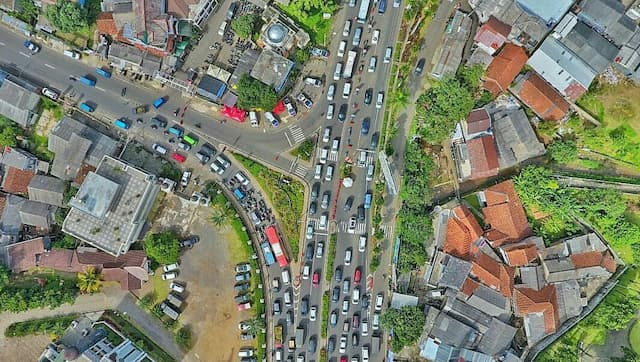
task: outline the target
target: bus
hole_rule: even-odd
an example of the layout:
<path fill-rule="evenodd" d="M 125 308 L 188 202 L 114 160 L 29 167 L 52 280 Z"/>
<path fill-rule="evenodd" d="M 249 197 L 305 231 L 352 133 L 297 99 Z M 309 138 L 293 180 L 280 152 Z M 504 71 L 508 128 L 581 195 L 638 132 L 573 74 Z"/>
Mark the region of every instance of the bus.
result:
<path fill-rule="evenodd" d="M 102 68 L 96 68 L 96 73 L 100 75 L 105 78 L 110 78 L 111 76 L 111 72 Z"/>
<path fill-rule="evenodd" d="M 286 256 L 281 246 L 281 243 L 275 226 L 271 225 L 265 229 L 265 232 L 274 254 L 277 262 L 280 267 L 285 267 L 289 264 Z"/>
<path fill-rule="evenodd" d="M 357 18 L 357 22 L 361 24 L 363 24 L 367 21 L 367 17 L 369 12 L 370 0 L 362 0 L 361 3 L 358 14 Z"/>
<path fill-rule="evenodd" d="M 266 242 L 261 244 L 261 249 L 262 249 L 265 260 L 266 265 L 269 266 L 275 263 L 275 259 L 268 243 L 267 244 Z"/>
<path fill-rule="evenodd" d="M 182 138 L 183 141 L 193 147 L 193 146 L 197 145 L 198 141 L 198 139 L 193 136 L 188 135 L 184 135 Z"/>
<path fill-rule="evenodd" d="M 378 13 L 383 15 L 386 9 L 387 1 L 385 0 L 379 0 L 378 9 Z"/>

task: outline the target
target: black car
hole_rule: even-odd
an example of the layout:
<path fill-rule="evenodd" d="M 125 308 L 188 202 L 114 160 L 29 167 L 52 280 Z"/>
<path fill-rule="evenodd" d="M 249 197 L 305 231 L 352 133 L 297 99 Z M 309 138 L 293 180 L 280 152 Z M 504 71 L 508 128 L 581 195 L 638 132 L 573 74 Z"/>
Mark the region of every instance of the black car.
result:
<path fill-rule="evenodd" d="M 294 320 L 293 312 L 292 310 L 288 310 L 286 313 L 286 321 L 288 325 L 292 325 Z"/>
<path fill-rule="evenodd" d="M 317 338 L 316 336 L 312 336 L 309 338 L 308 345 L 308 352 L 313 354 L 314 353 L 316 352 L 317 344 Z"/>
<path fill-rule="evenodd" d="M 364 309 L 367 309 L 369 305 L 370 301 L 370 296 L 371 295 L 367 294 L 363 296 L 361 301 L 363 310 Z"/>
<path fill-rule="evenodd" d="M 420 75 L 422 72 L 424 68 L 425 62 L 425 58 L 421 58 L 417 63 L 415 70 L 415 74 L 418 75 Z"/>
<path fill-rule="evenodd" d="M 363 205 L 359 205 L 357 211 L 357 218 L 359 222 L 364 222 L 365 220 L 365 210 Z"/>
<path fill-rule="evenodd" d="M 179 244 L 181 248 L 192 248 L 195 244 L 199 242 L 199 237 L 197 236 L 193 236 L 179 242 L 181 243 Z"/>
<path fill-rule="evenodd" d="M 310 215 L 314 215 L 316 213 L 317 207 L 317 203 L 314 201 L 310 203 L 309 209 L 309 213 Z"/>
<path fill-rule="evenodd" d="M 242 282 L 244 283 L 239 283 L 234 286 L 234 289 L 236 293 L 240 293 L 245 292 L 250 289 L 250 283 L 246 283 Z"/>
<path fill-rule="evenodd" d="M 373 88 L 372 90 L 372 88 L 368 88 L 365 93 L 364 102 L 366 105 L 370 105 L 372 101 Z"/>
<path fill-rule="evenodd" d="M 307 246 L 305 255 L 305 259 L 308 261 L 312 261 L 313 260 L 314 252 L 314 245 L 311 243 L 310 242 Z"/>
<path fill-rule="evenodd" d="M 309 302 L 308 297 L 304 297 L 301 302 L 301 306 L 300 311 L 301 311 L 301 315 L 306 315 L 308 312 L 309 306 Z"/>
<path fill-rule="evenodd" d="M 239 295 L 234 298 L 235 303 L 237 304 L 241 304 L 245 303 L 249 301 L 249 297 L 245 294 L 243 295 Z"/>
<path fill-rule="evenodd" d="M 379 134 L 380 133 L 376 132 L 371 136 L 370 146 L 372 149 L 376 149 L 378 144 L 379 136 Z"/>
<path fill-rule="evenodd" d="M 328 341 L 327 348 L 329 353 L 333 353 L 335 349 L 336 340 L 335 336 L 331 336 Z"/>
<path fill-rule="evenodd" d="M 346 116 L 348 109 L 348 108 L 347 104 L 342 104 L 339 109 L 338 115 L 338 119 L 341 123 L 345 121 L 346 120 Z"/>
<path fill-rule="evenodd" d="M 212 146 L 207 143 L 206 143 L 201 146 L 200 151 L 202 153 L 209 156 L 214 156 L 216 152 L 216 149 Z"/>
<path fill-rule="evenodd" d="M 331 301 L 333 302 L 337 302 L 339 301 L 340 293 L 340 287 L 337 286 L 333 288 L 331 297 Z"/>
<path fill-rule="evenodd" d="M 370 119 L 368 118 L 364 118 L 362 124 L 361 131 L 361 135 L 363 135 L 363 136 L 368 134 L 370 126 Z"/>
<path fill-rule="evenodd" d="M 151 126 L 149 126 L 153 129 L 163 129 L 167 126 L 167 122 L 164 120 L 156 117 L 152 117 L 154 118 L 151 118 Z"/>
<path fill-rule="evenodd" d="M 319 192 L 320 187 L 320 183 L 318 182 L 317 182 L 312 186 L 311 195 L 311 201 L 315 201 L 317 199 Z"/>
<path fill-rule="evenodd" d="M 335 271 L 334 275 L 335 279 L 336 282 L 340 282 L 342 279 L 342 268 L 339 266 L 338 266 Z"/>
<path fill-rule="evenodd" d="M 343 208 L 344 211 L 349 211 L 351 208 L 353 204 L 354 198 L 354 196 L 349 196 L 351 197 L 348 197 Z"/>

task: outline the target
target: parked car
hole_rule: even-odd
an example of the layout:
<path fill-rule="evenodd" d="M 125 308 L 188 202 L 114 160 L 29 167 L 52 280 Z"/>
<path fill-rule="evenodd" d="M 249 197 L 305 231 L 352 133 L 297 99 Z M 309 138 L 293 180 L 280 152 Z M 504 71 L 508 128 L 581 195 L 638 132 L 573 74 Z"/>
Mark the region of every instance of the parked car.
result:
<path fill-rule="evenodd" d="M 199 237 L 197 236 L 192 236 L 184 240 L 180 241 L 180 247 L 183 248 L 192 248 L 195 244 L 199 242 Z"/>
<path fill-rule="evenodd" d="M 235 269 L 236 273 L 243 273 L 251 271 L 251 265 L 248 263 L 241 263 L 237 265 L 236 265 Z"/>
<path fill-rule="evenodd" d="M 320 87 L 322 86 L 322 82 L 320 79 L 313 77 L 305 77 L 304 80 L 303 80 L 305 84 L 311 85 L 316 87 Z"/>
<path fill-rule="evenodd" d="M 295 107 L 292 103 L 290 99 L 287 97 L 286 96 L 283 100 L 283 103 L 285 106 L 289 115 L 293 117 L 297 115 L 297 111 Z"/>
<path fill-rule="evenodd" d="M 172 263 L 174 264 L 164 265 L 163 268 L 163 272 L 169 272 L 177 270 L 179 268 L 179 264 L 177 263 Z"/>
<path fill-rule="evenodd" d="M 235 279 L 236 282 L 246 281 L 250 280 L 250 273 L 239 273 L 241 274 L 236 274 Z"/>
<path fill-rule="evenodd" d="M 279 122 L 277 118 L 270 112 L 265 112 L 265 117 L 270 123 L 273 127 L 278 127 L 280 123 Z"/>
<path fill-rule="evenodd" d="M 296 99 L 304 105 L 306 109 L 311 109 L 313 105 L 313 103 L 310 98 L 303 93 L 299 93 L 296 98 Z"/>
<path fill-rule="evenodd" d="M 178 293 L 182 293 L 185 291 L 185 287 L 182 285 L 176 282 L 171 282 L 169 286 L 170 290 L 171 290 Z"/>
<path fill-rule="evenodd" d="M 330 53 L 329 51 L 324 49 L 313 47 L 312 46 L 309 50 L 310 54 L 313 56 L 322 57 L 320 58 L 325 58 L 329 57 Z"/>
<path fill-rule="evenodd" d="M 164 280 L 171 280 L 176 278 L 177 277 L 177 273 L 175 272 L 170 272 L 166 273 L 163 273 L 161 277 L 163 281 Z"/>
<path fill-rule="evenodd" d="M 55 91 L 49 88 L 46 88 L 46 87 L 41 90 L 42 94 L 49 98 L 53 100 L 57 100 L 59 98 L 59 94 Z"/>

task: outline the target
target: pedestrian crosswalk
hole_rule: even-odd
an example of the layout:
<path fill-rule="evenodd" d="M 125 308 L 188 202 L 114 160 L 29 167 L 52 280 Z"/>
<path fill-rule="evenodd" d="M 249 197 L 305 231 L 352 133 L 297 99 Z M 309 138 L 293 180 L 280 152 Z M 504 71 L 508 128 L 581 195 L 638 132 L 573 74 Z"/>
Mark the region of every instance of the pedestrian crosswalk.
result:
<path fill-rule="evenodd" d="M 383 229 L 385 238 L 388 238 L 392 236 L 393 235 L 394 225 L 392 224 L 382 224 L 380 227 Z"/>
<path fill-rule="evenodd" d="M 327 158 L 329 162 L 337 162 L 338 160 L 338 154 L 337 152 L 335 153 L 330 152 Z"/>
<path fill-rule="evenodd" d="M 305 166 L 301 165 L 299 163 L 295 165 L 293 172 L 296 175 L 302 178 L 304 178 L 306 175 L 308 171 L 308 170 Z"/>
<path fill-rule="evenodd" d="M 357 223 L 356 225 L 354 234 L 364 234 L 366 231 L 366 224 L 364 223 Z M 344 220 L 346 221 L 341 221 L 339 225 L 339 230 L 342 232 L 348 233 L 348 221 Z"/>
<path fill-rule="evenodd" d="M 304 133 L 300 127 L 295 125 L 293 125 L 288 128 L 288 130 L 291 134 L 293 139 L 293 144 L 296 144 L 301 142 L 305 140 L 305 136 Z"/>

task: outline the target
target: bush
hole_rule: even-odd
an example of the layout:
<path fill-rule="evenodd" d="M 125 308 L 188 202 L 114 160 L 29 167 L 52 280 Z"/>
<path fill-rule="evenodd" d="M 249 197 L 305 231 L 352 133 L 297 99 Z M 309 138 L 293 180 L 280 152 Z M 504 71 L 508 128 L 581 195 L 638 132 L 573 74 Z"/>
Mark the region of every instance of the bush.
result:
<path fill-rule="evenodd" d="M 65 279 L 55 275 L 47 277 L 44 281 L 44 286 L 40 286 L 34 278 L 30 278 L 19 284 L 5 284 L 0 291 L 0 312 L 8 311 L 13 312 L 21 312 L 26 310 L 46 307 L 55 308 L 67 303 L 71 304 L 74 303 L 79 291 L 75 280 Z"/>
<path fill-rule="evenodd" d="M 243 74 L 240 78 L 237 84 L 238 106 L 243 109 L 247 110 L 254 109 L 259 109 L 267 111 L 271 111 L 275 106 L 278 101 L 278 96 L 272 87 L 252 77 L 247 74 Z"/>
<path fill-rule="evenodd" d="M 575 161 L 578 157 L 578 152 L 576 142 L 573 140 L 561 140 L 554 142 L 548 146 L 547 150 L 549 155 L 555 162 L 560 163 L 569 163 Z"/>
<path fill-rule="evenodd" d="M 392 349 L 395 353 L 401 351 L 404 347 L 412 344 L 416 342 L 422 333 L 426 317 L 420 308 L 415 306 L 406 306 L 399 309 L 387 309 L 383 314 L 381 318 L 381 323 L 384 328 L 389 331 L 393 330 Z"/>
<path fill-rule="evenodd" d="M 187 350 L 190 350 L 193 346 L 193 342 L 191 329 L 187 326 L 183 326 L 183 327 L 179 329 L 175 336 L 175 340 L 178 345 L 183 348 Z"/>
<path fill-rule="evenodd" d="M 293 150 L 291 152 L 292 155 L 298 157 L 303 160 L 308 161 L 312 158 L 315 145 L 315 144 L 314 140 L 310 139 L 306 139 L 308 140 L 303 141 L 300 145 Z"/>
<path fill-rule="evenodd" d="M 30 335 L 49 334 L 53 334 L 56 339 L 60 338 L 69 324 L 80 316 L 77 314 L 70 314 L 72 315 L 50 317 L 41 319 L 37 319 L 14 323 L 8 326 L 4 333 L 5 337 L 20 337 Z"/>
<path fill-rule="evenodd" d="M 144 241 L 144 249 L 149 257 L 161 264 L 171 264 L 177 262 L 178 260 L 180 250 L 178 237 L 173 231 L 166 231 L 160 233 L 152 234 L 148 234 Z"/>

